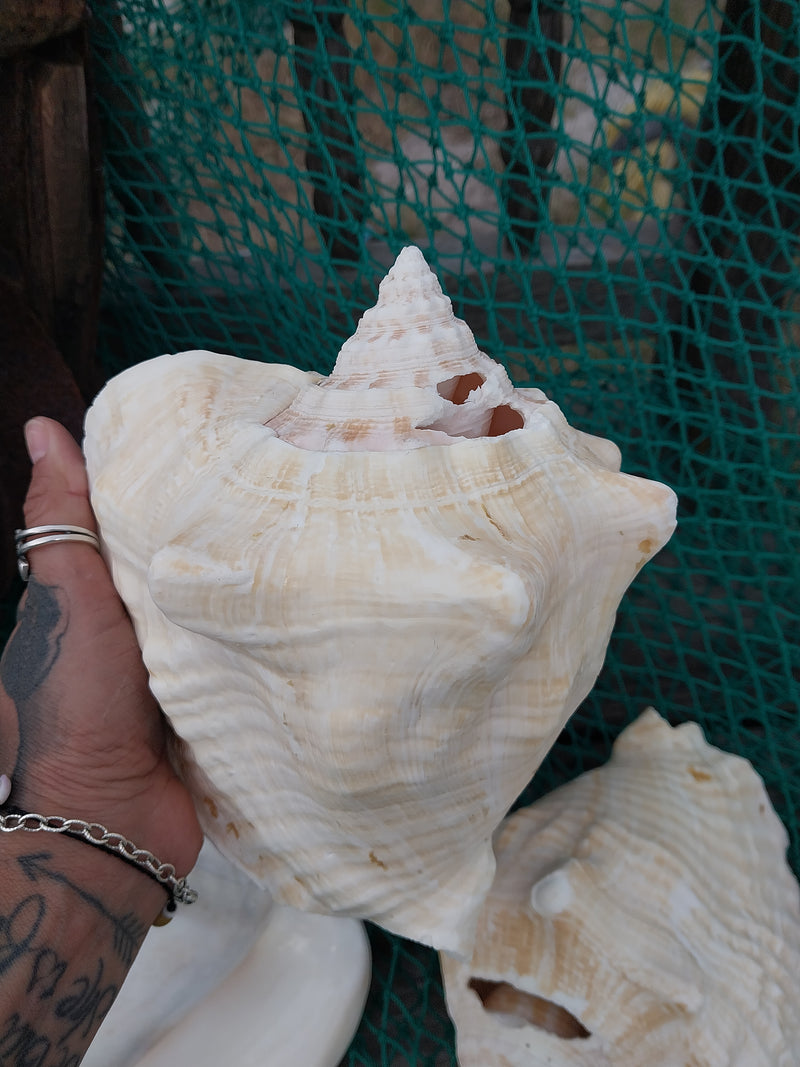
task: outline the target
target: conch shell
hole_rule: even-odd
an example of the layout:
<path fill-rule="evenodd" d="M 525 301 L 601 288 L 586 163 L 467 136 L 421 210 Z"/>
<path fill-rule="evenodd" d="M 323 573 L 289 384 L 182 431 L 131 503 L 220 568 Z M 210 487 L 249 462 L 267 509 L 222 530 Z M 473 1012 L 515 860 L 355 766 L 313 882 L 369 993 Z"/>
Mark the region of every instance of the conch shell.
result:
<path fill-rule="evenodd" d="M 497 875 L 480 916 L 473 958 L 469 963 L 441 956 L 448 1008 L 455 1024 L 459 1067 L 797 1067 L 800 1050 L 800 890 L 785 860 L 787 834 L 769 802 L 763 783 L 747 761 L 709 746 L 694 722 L 673 729 L 650 708 L 616 742 L 610 762 L 508 817 L 496 835 Z"/>
<path fill-rule="evenodd" d="M 667 541 L 675 523 L 675 494 L 660 484 L 620 473 L 617 446 L 570 428 L 558 407 L 536 389 L 514 390 L 503 368 L 479 351 L 417 248 L 408 247 L 382 282 L 377 306 L 366 312 L 328 377 L 201 351 L 166 356 L 135 366 L 107 384 L 87 416 L 85 448 L 94 506 L 115 581 L 134 621 L 154 692 L 183 743 L 176 759 L 198 802 L 204 830 L 220 849 L 285 904 L 373 920 L 398 933 L 440 947 L 468 951 L 478 908 L 493 878 L 492 833 L 598 675 L 621 595 L 642 565 Z"/>

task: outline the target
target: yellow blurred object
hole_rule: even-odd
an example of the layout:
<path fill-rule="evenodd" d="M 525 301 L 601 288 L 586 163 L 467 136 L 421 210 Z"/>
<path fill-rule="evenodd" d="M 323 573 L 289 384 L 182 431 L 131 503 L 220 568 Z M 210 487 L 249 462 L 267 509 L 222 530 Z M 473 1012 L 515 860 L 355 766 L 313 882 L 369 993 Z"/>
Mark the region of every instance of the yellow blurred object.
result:
<path fill-rule="evenodd" d="M 628 112 L 613 117 L 603 125 L 603 140 L 614 160 L 611 172 L 606 172 L 591 197 L 591 207 L 609 221 L 616 216 L 628 221 L 653 212 L 668 209 L 677 190 L 672 179 L 680 164 L 680 150 L 676 143 L 684 129 L 694 127 L 697 123 L 711 73 L 711 67 L 696 67 L 686 71 L 678 87 L 660 77 L 649 78 Z"/>

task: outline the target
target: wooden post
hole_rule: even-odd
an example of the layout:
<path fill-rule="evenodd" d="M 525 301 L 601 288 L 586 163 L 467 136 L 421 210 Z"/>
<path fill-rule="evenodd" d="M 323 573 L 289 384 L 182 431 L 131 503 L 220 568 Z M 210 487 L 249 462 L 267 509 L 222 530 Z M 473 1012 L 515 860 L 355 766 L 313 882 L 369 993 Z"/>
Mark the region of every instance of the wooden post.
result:
<path fill-rule="evenodd" d="M 501 143 L 501 153 L 506 168 L 502 185 L 505 209 L 512 222 L 514 238 L 522 248 L 533 252 L 538 245 L 540 225 L 547 213 L 549 194 L 547 173 L 554 157 L 557 143 L 552 134 L 552 120 L 558 97 L 561 67 L 561 45 L 563 34 L 563 0 L 510 0 L 510 22 L 512 28 L 506 43 L 506 69 L 509 86 L 506 103 L 507 129 Z"/>
<path fill-rule="evenodd" d="M 4 120 L 0 127 L 0 247 L 23 280 L 26 299 L 64 357 L 82 391 L 90 397 L 99 385 L 95 360 L 96 320 L 102 267 L 103 193 L 96 129 L 89 108 L 88 35 L 85 22 L 72 32 L 0 61 L 0 97 L 3 101 Z"/>
<path fill-rule="evenodd" d="M 359 257 L 363 225 L 363 200 L 361 175 L 357 164 L 358 152 L 351 113 L 354 98 L 353 61 L 344 32 L 344 5 L 341 13 L 317 12 L 313 20 L 297 16 L 290 19 L 294 33 L 293 57 L 298 86 L 298 96 L 309 140 L 306 156 L 307 171 L 314 185 L 314 208 L 323 237 L 332 257 L 354 260 Z"/>
<path fill-rule="evenodd" d="M 0 335 L 0 394 L 3 402 L 0 437 L 0 590 L 6 588 L 15 573 L 12 531 L 22 520 L 22 504 L 30 471 L 23 444 L 22 425 L 36 413 L 58 418 L 80 439 L 84 407 L 103 382 L 95 357 L 96 327 L 102 269 L 103 192 L 98 145 L 93 124 L 85 6 L 62 0 L 14 0 L 0 7 Z"/>

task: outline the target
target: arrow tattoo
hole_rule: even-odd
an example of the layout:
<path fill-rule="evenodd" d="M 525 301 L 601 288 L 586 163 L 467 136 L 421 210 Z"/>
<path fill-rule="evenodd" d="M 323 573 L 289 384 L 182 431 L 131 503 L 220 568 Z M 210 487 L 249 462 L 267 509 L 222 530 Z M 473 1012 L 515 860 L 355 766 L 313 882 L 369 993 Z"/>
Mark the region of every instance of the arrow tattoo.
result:
<path fill-rule="evenodd" d="M 129 966 L 135 956 L 138 944 L 145 936 L 147 927 L 131 913 L 121 917 L 115 915 L 107 909 L 99 898 L 74 883 L 64 874 L 47 866 L 48 861 L 52 860 L 52 854 L 44 852 L 17 857 L 18 863 L 27 877 L 33 882 L 46 878 L 60 883 L 68 887 L 112 925 L 114 950 L 125 965 Z"/>

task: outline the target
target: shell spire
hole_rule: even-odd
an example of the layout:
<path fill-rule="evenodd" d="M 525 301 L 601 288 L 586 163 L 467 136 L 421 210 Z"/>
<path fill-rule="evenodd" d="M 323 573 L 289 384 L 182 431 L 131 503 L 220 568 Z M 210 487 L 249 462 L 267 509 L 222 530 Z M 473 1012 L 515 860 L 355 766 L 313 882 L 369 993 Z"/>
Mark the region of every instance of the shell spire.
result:
<path fill-rule="evenodd" d="M 489 358 L 480 354 L 470 327 L 453 313 L 451 301 L 442 291 L 439 281 L 429 267 L 421 251 L 416 246 L 406 246 L 380 285 L 377 304 L 364 313 L 353 336 L 342 345 L 329 381 L 330 386 L 342 388 L 404 388 L 411 384 L 417 388 L 432 387 L 455 375 L 482 369 Z"/>
<path fill-rule="evenodd" d="M 525 425 L 519 402 L 527 394 L 543 397 L 537 390 L 516 391 L 502 366 L 479 350 L 468 324 L 455 316 L 451 304 L 418 247 L 405 247 L 380 285 L 377 304 L 363 314 L 354 335 L 343 344 L 331 375 L 298 394 L 288 409 L 268 423 L 278 436 L 300 448 L 330 451 L 394 451 L 452 442 L 465 437 L 492 436 Z M 359 420 L 353 420 L 354 392 L 358 393 Z"/>

